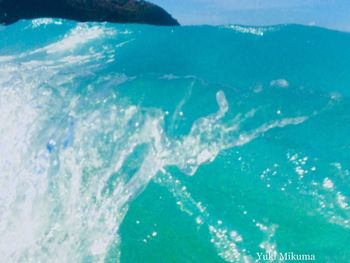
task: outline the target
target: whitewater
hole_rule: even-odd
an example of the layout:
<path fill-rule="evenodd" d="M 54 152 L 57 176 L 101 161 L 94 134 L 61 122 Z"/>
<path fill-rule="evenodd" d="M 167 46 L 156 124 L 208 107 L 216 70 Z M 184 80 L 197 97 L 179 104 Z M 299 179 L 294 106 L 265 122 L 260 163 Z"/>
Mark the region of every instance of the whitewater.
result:
<path fill-rule="evenodd" d="M 350 34 L 313 27 L 285 25 L 265 27 L 229 26 L 158 27 L 139 25 L 118 25 L 106 23 L 79 23 L 57 19 L 35 19 L 0 28 L 0 262 L 58 262 L 256 262 L 261 253 L 269 254 L 288 253 L 314 255 L 317 262 L 348 262 L 350 258 L 350 187 L 349 183 L 350 145 Z"/>

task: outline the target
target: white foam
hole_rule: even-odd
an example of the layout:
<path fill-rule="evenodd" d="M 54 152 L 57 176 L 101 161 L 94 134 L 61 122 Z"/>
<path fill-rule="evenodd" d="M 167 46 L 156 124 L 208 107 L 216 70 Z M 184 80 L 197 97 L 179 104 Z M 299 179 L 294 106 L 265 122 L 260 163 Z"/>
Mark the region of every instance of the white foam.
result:
<path fill-rule="evenodd" d="M 46 26 L 51 24 L 56 25 L 61 25 L 63 24 L 62 20 L 58 19 L 46 18 L 40 18 L 32 20 L 32 28 L 36 28 L 42 26 Z"/>
<path fill-rule="evenodd" d="M 258 36 L 263 36 L 268 32 L 279 30 L 275 27 L 253 27 L 237 25 L 226 25 L 228 26 L 224 26 L 224 28 L 233 30 L 240 33 L 246 34 L 250 34 Z"/>
<path fill-rule="evenodd" d="M 337 202 L 338 204 L 341 208 L 346 210 L 349 209 L 349 205 L 347 201 L 347 198 L 340 192 L 338 192 L 337 195 Z"/>
<path fill-rule="evenodd" d="M 323 186 L 325 189 L 332 190 L 334 188 L 334 184 L 329 178 L 325 178 L 323 181 Z"/>
<path fill-rule="evenodd" d="M 66 34 L 62 40 L 55 42 L 57 43 L 50 44 L 33 52 L 33 53 L 44 52 L 50 54 L 62 52 L 73 52 L 76 48 L 93 40 L 96 40 L 102 37 L 107 36 L 111 36 L 116 34 L 116 31 L 102 26 L 90 26 L 82 24 L 79 24 L 67 34 Z"/>
<path fill-rule="evenodd" d="M 270 82 L 270 86 L 275 87 L 285 88 L 289 87 L 289 82 L 285 79 L 274 79 L 276 80 L 273 80 Z"/>

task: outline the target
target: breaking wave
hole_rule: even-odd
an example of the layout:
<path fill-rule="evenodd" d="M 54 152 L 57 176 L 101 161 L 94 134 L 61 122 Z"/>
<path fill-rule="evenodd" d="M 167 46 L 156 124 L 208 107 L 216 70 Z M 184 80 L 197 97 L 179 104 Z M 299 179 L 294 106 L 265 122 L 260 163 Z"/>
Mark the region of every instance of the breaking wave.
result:
<path fill-rule="evenodd" d="M 314 123 L 325 114 L 331 114 L 338 102 L 323 89 L 315 103 L 306 104 L 315 90 L 308 91 L 284 79 L 288 77 L 274 74 L 268 79 L 261 75 L 261 81 L 247 85 L 240 80 L 247 76 L 247 71 L 239 72 L 237 66 L 242 57 L 228 64 L 221 60 L 221 52 L 232 50 L 227 43 L 218 51 L 204 44 L 189 58 L 192 47 L 183 48 L 179 39 L 184 34 L 213 34 L 213 38 L 227 38 L 230 33 L 219 28 L 190 28 L 178 29 L 135 26 L 117 26 L 106 24 L 81 24 L 60 20 L 44 20 L 23 22 L 1 29 L 0 60 L 0 256 L 3 262 L 121 262 L 121 245 L 124 237 L 119 232 L 131 205 L 147 188 L 151 181 L 165 188 L 174 198 L 181 211 L 193 218 L 195 225 L 206 229 L 212 247 L 221 259 L 229 262 L 254 261 L 258 249 L 269 253 L 277 251 L 275 233 L 283 223 L 267 214 L 239 219 L 253 224 L 262 237 L 252 249 L 252 238 L 240 223 L 217 218 L 225 211 L 211 213 L 198 199 L 210 200 L 197 184 L 196 199 L 180 180 L 182 175 L 200 177 L 202 167 L 211 167 L 229 181 L 242 181 L 241 188 L 246 184 L 244 175 L 249 176 L 260 194 L 273 185 L 278 193 L 276 198 L 305 199 L 310 213 L 344 229 L 349 229 L 349 209 L 346 194 L 349 189 L 336 186 L 329 177 L 322 179 L 307 175 L 318 171 L 318 158 L 328 159 L 317 154 L 312 146 L 302 147 L 303 137 L 310 133 L 309 122 Z M 229 26 L 236 31 L 253 34 L 245 36 L 233 35 L 234 39 L 239 38 L 248 42 L 274 34 L 279 38 L 283 29 L 246 28 L 239 26 Z M 235 193 L 238 189 L 227 189 L 222 192 L 222 201 Z M 228 178 L 220 163 L 223 158 L 231 174 Z M 234 204 L 230 209 L 239 211 L 244 205 Z M 248 166 L 241 158 L 249 158 L 249 152 L 253 154 Z M 289 106 L 289 99 L 294 99 L 297 107 Z M 335 169 L 343 172 L 347 169 L 337 164 Z M 267 203 L 273 199 L 273 194 L 266 194 Z M 301 157 L 303 151 L 315 156 L 313 160 L 305 154 Z M 347 179 L 336 179 L 341 186 Z M 156 237 L 159 233 L 153 232 L 148 238 Z M 245 207 L 240 214 L 249 215 Z M 288 138 L 281 144 L 281 138 Z M 272 147 L 263 145 L 270 142 Z M 263 172 L 257 172 L 263 166 Z"/>

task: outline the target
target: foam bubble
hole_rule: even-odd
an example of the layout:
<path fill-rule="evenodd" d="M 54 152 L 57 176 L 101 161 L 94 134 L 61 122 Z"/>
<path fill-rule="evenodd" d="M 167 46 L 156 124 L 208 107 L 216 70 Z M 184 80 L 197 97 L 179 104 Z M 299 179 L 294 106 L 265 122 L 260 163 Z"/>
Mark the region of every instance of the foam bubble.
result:
<path fill-rule="evenodd" d="M 330 190 L 334 188 L 334 184 L 329 178 L 325 178 L 323 181 L 323 187 L 326 189 Z"/>
<path fill-rule="evenodd" d="M 285 88 L 289 87 L 289 82 L 285 79 L 275 79 L 277 80 L 273 80 L 270 82 L 270 86 L 275 87 Z"/>

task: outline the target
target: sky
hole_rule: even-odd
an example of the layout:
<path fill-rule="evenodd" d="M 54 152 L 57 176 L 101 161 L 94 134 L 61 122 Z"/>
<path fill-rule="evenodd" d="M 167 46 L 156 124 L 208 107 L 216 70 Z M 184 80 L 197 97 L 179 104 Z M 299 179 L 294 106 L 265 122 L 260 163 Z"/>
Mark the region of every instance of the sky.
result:
<path fill-rule="evenodd" d="M 163 7 L 184 25 L 201 24 L 208 24 L 212 25 L 225 24 L 264 25 L 269 25 L 289 23 L 293 23 L 320 26 L 345 31 L 350 31 L 350 0 L 150 0 Z"/>

